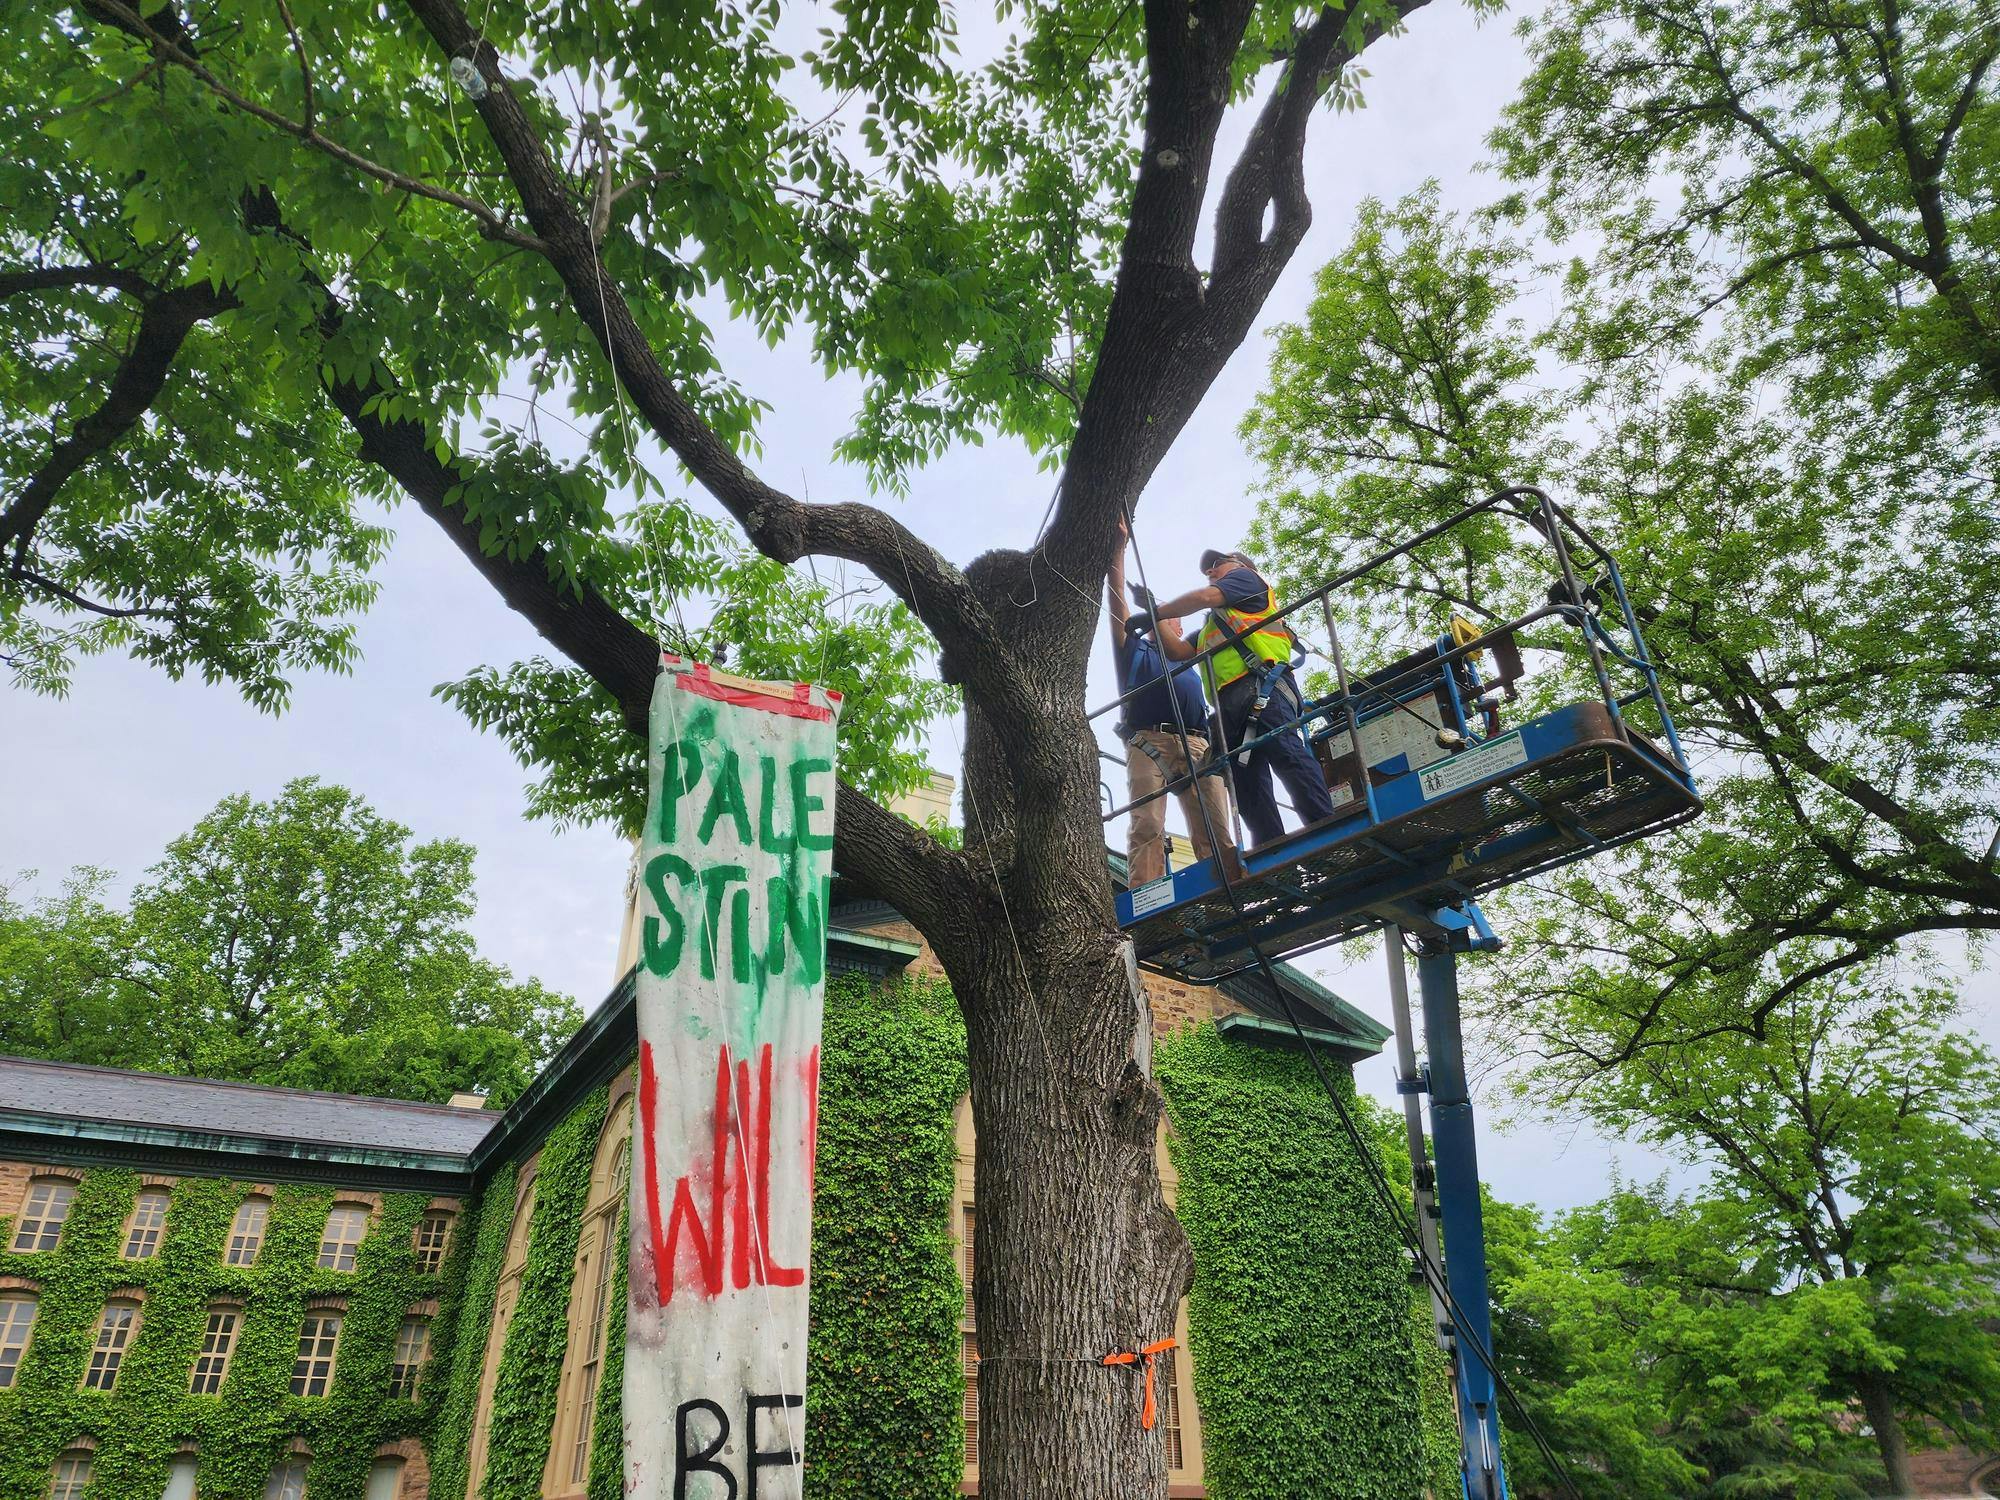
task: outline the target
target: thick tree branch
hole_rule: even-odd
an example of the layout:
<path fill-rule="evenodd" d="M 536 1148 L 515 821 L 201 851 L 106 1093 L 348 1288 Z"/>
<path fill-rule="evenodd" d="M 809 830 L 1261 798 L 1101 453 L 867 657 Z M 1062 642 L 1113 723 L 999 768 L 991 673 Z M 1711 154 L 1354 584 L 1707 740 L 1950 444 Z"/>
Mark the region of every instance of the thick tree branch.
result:
<path fill-rule="evenodd" d="M 623 293 L 606 270 L 594 240 L 534 125 L 499 68 L 498 52 L 480 38 L 456 0 L 410 0 L 410 8 L 446 56 L 471 58 L 489 85 L 475 107 L 493 140 L 530 220 L 542 238 L 538 248 L 563 281 L 575 312 L 608 354 L 615 377 L 657 435 L 732 515 L 758 550 L 785 564 L 810 554 L 839 557 L 868 567 L 907 603 L 940 642 L 946 678 L 1014 708 L 1023 724 L 1036 721 L 1036 711 L 1009 648 L 984 605 L 961 572 L 890 516 L 865 504 L 804 504 L 764 483 L 714 431 L 673 383 L 640 328 Z"/>
<path fill-rule="evenodd" d="M 1311 224 L 1311 207 L 1306 192 L 1303 157 L 1310 116 L 1331 83 L 1357 55 L 1428 0 L 1396 0 L 1393 19 L 1372 19 L 1362 29 L 1357 46 L 1348 42 L 1349 11 L 1329 6 L 1296 34 L 1291 59 L 1262 109 L 1227 181 L 1215 215 L 1215 247 L 1211 296 L 1241 294 L 1262 300 Z M 1273 211 L 1270 232 L 1263 230 L 1267 209 Z"/>
<path fill-rule="evenodd" d="M 1149 73 L 1145 147 L 1095 378 L 1084 402 L 1064 488 L 1044 546 L 1089 576 L 1099 576 L 1108 562 L 1116 521 L 1137 495 L 1250 327 L 1311 222 L 1302 169 L 1306 134 L 1313 108 L 1342 67 L 1426 1 L 1396 0 L 1392 13 L 1363 26 L 1350 46 L 1348 12 L 1327 7 L 1296 34 L 1279 81 L 1262 108 L 1217 205 L 1214 273 L 1205 286 L 1193 256 L 1216 138 L 1249 11 L 1239 6 L 1217 7 L 1217 15 L 1170 0 L 1150 0 L 1146 8 Z M 1064 608 L 1087 631 L 1087 614 L 1065 599 Z M 1277 208 L 1269 237 L 1262 230 L 1267 208 Z"/>
<path fill-rule="evenodd" d="M 1986 74 L 2000 57 L 2000 25 L 1991 31 L 1989 44 L 1974 61 L 1965 84 L 1941 130 L 1930 157 L 1929 165 L 1932 175 L 1941 174 L 1960 130 L 1978 96 Z"/>
<path fill-rule="evenodd" d="M 156 289 L 141 273 L 121 267 L 91 264 L 79 266 L 43 266 L 0 271 L 0 302 L 16 294 L 44 290 L 98 287 L 120 291 L 136 296 L 144 296 Z"/>
<path fill-rule="evenodd" d="M 186 337 L 197 324 L 236 305 L 233 294 L 215 290 L 204 283 L 159 293 L 146 302 L 131 346 L 114 373 L 102 404 L 77 423 L 0 514 L 0 551 L 12 547 L 14 566 L 24 565 L 34 528 L 55 502 L 64 484 L 96 456 L 117 442 L 157 399 Z"/>
<path fill-rule="evenodd" d="M 564 656 L 583 669 L 617 700 L 628 729 L 645 736 L 660 647 L 589 584 L 563 585 L 540 549 L 528 549 L 516 557 L 490 556 L 478 545 L 479 525 L 444 498 L 473 466 L 458 455 L 439 458 L 429 432 L 415 422 L 381 420 L 379 396 L 392 394 L 371 376 L 367 382 L 327 380 L 326 394 L 361 440 L 361 456 L 383 470 L 445 533 L 492 588 Z M 970 899 L 964 859 L 845 783 L 838 789 L 839 856 L 842 873 L 910 914 L 963 907 Z M 116 0 L 86 0 L 86 13 L 172 56 L 180 67 L 193 63 L 195 40 L 171 6 L 143 21 Z M 154 292 L 141 276 L 116 267 L 32 268 L 0 274 L 0 295 L 49 287 L 104 285 L 139 294 Z M 305 242 L 285 224 L 276 198 L 268 190 L 248 195 L 244 208 L 250 228 Z M 321 302 L 320 332 L 329 338 L 339 330 L 346 309 L 325 278 L 307 273 Z M 216 312 L 235 305 L 233 294 L 200 287 L 154 297 L 153 306 L 200 306 L 199 297 L 213 298 Z M 116 610 L 94 604 L 51 580 L 33 574 L 27 581 L 79 607 L 114 616 L 157 615 L 157 610 Z M 128 358 L 99 417 L 116 402 L 121 410 L 140 392 L 119 389 L 133 365 Z M 834 524 L 855 525 L 844 513 L 864 507 L 825 507 L 842 513 Z M 521 248 L 544 249 L 539 240 L 519 235 Z M 127 425 L 151 403 L 149 395 L 127 417 Z M 173 353 L 167 349 L 158 377 L 162 382 Z M 280 0 L 295 45 L 300 41 Z"/>

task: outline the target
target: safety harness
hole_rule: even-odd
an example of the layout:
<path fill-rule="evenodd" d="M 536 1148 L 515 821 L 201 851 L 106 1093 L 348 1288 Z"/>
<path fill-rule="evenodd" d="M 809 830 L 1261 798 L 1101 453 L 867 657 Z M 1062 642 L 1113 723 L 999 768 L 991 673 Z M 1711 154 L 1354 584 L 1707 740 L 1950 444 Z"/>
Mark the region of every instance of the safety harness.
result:
<path fill-rule="evenodd" d="M 1197 651 L 1206 650 L 1218 639 L 1232 649 L 1218 652 L 1202 665 L 1213 701 L 1220 707 L 1220 690 L 1247 675 L 1254 678 L 1254 701 L 1245 722 L 1246 731 L 1261 725 L 1263 714 L 1275 692 L 1279 679 L 1293 664 L 1294 633 L 1282 622 L 1263 625 L 1279 608 L 1275 592 L 1259 573 L 1259 582 L 1266 582 L 1266 608 L 1258 613 L 1219 607 L 1211 612 L 1197 639 Z M 1237 764 L 1247 767 L 1251 761 L 1248 747 L 1236 752 Z"/>

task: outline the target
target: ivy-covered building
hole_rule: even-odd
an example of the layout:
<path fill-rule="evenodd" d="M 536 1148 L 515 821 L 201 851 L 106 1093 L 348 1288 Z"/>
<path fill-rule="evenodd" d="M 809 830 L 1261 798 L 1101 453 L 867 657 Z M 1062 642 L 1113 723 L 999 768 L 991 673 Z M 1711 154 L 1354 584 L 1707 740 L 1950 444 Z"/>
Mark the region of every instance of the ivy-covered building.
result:
<path fill-rule="evenodd" d="M 0 1058 L 0 1500 L 515 1500 L 619 1497 L 620 1388 L 634 995 L 629 975 L 508 1110 L 419 1105 Z M 1165 1369 L 1161 1434 L 1176 1495 L 1413 1500 L 1452 1484 L 1451 1408 L 1413 1308 L 1395 1237 L 1288 1030 L 1253 990 L 1197 989 L 1151 979 L 1157 1066 L 1171 1106 L 1161 1170 L 1196 1248 L 1196 1284 L 1176 1329 L 1186 1356 Z M 813 1274 L 808 1493 L 825 1497 L 944 1497 L 978 1489 L 978 1335 L 966 1290 L 977 1227 L 962 1026 L 926 950 L 888 907 L 850 901 L 831 922 Z M 1330 1053 L 1351 1062 L 1378 1051 L 1386 1032 L 1303 975 L 1287 974 L 1293 997 Z"/>

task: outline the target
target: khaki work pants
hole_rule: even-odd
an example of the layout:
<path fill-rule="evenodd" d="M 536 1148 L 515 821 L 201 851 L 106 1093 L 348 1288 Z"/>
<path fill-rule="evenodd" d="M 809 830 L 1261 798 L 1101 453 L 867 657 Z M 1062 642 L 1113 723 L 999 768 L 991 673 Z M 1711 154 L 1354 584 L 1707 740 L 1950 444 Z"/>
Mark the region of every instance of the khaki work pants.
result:
<path fill-rule="evenodd" d="M 1169 781 L 1188 775 L 1189 769 L 1178 734 L 1160 730 L 1141 730 L 1127 742 L 1128 798 L 1133 801 L 1160 791 Z M 1164 834 L 1167 798 L 1157 797 L 1131 809 L 1128 828 L 1128 888 L 1135 889 L 1166 874 Z M 1206 860 L 1213 854 L 1202 816 L 1202 803 L 1219 836 L 1229 841 L 1231 825 L 1227 791 L 1221 776 L 1205 776 L 1175 792 L 1187 821 L 1197 859 Z M 1189 734 L 1187 743 L 1198 764 L 1206 756 L 1207 742 L 1204 736 Z M 1227 852 L 1234 854 L 1233 842 Z"/>

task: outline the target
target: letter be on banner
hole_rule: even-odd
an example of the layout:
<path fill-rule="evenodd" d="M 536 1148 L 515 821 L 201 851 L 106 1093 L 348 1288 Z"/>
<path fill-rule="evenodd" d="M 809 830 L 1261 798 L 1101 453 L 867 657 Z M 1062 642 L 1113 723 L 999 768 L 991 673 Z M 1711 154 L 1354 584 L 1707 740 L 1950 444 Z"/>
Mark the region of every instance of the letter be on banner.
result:
<path fill-rule="evenodd" d="M 810 1232 L 826 932 L 830 896 L 837 694 L 803 684 L 759 684 L 667 656 L 652 697 L 648 813 L 642 850 L 638 1097 L 632 1172 L 630 1297 L 623 1387 L 626 1495 L 651 1500 L 796 1500 L 802 1489 Z"/>

